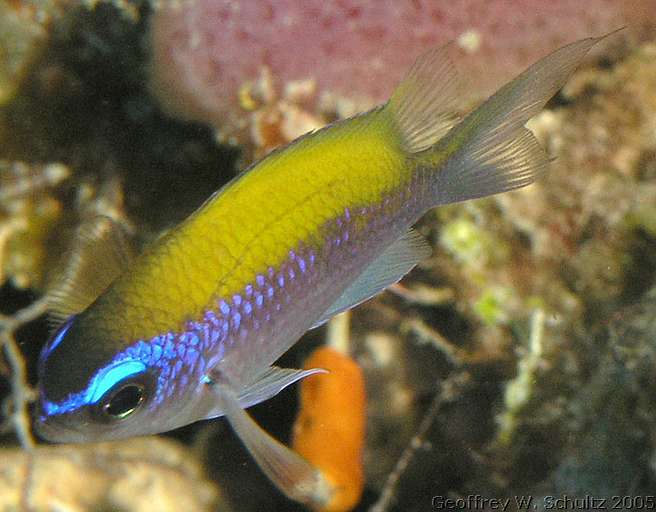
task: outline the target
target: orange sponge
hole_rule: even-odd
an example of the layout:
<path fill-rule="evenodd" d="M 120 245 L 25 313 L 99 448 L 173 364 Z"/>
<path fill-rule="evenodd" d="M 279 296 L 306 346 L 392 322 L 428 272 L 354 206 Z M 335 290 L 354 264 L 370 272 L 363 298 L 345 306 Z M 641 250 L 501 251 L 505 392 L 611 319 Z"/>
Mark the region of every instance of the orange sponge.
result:
<path fill-rule="evenodd" d="M 294 425 L 293 448 L 322 471 L 325 477 L 334 488 L 334 492 L 327 504 L 318 509 L 322 512 L 348 512 L 359 502 L 363 488 L 363 472 L 362 455 L 365 437 L 366 415 L 366 398 L 363 372 L 354 360 L 330 347 L 325 346 L 316 350 L 305 362 L 305 368 L 324 368 L 331 373 L 311 376 L 302 381 L 300 388 L 300 412 Z"/>

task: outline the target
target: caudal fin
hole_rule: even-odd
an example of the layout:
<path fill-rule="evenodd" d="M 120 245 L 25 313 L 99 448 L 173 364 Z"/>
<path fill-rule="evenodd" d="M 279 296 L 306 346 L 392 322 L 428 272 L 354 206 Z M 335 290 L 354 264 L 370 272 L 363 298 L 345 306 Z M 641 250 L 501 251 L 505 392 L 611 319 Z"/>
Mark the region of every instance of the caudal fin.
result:
<path fill-rule="evenodd" d="M 420 59 L 411 72 L 393 95 L 389 106 L 397 120 L 396 126 L 402 133 L 405 148 L 416 155 L 419 168 L 434 171 L 434 205 L 450 203 L 490 195 L 522 187 L 534 181 L 547 167 L 550 160 L 533 135 L 524 125 L 532 117 L 542 110 L 547 101 L 557 92 L 580 63 L 591 47 L 607 36 L 580 40 L 557 50 L 537 62 L 499 90 L 479 107 L 452 127 L 453 118 L 446 115 L 453 102 L 456 80 L 443 52 L 430 52 Z M 433 60 L 437 62 L 436 68 L 446 79 L 442 82 L 433 81 L 429 86 L 426 79 L 431 77 L 426 69 Z M 432 105 L 427 99 L 436 101 Z"/>

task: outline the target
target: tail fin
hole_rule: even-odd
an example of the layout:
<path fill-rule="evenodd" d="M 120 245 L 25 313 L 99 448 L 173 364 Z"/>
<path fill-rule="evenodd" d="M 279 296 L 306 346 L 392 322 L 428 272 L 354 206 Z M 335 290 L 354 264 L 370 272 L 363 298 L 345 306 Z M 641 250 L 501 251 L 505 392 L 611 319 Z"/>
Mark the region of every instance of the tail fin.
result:
<path fill-rule="evenodd" d="M 397 127 L 402 133 L 406 149 L 416 154 L 420 168 L 435 169 L 435 193 L 433 206 L 490 195 L 522 187 L 532 182 L 546 169 L 549 159 L 530 131 L 524 127 L 525 123 L 542 109 L 548 100 L 561 88 L 591 47 L 607 36 L 580 40 L 557 50 L 534 64 L 512 81 L 504 86 L 479 107 L 451 128 L 444 108 L 431 105 L 421 99 L 441 100 L 448 105 L 454 93 L 455 78 L 451 74 L 452 68 L 444 64 L 444 57 L 438 58 L 439 68 L 446 76 L 445 85 L 438 83 L 427 84 L 427 65 L 435 60 L 434 51 L 419 59 L 411 73 L 392 96 L 390 108 L 397 119 Z M 438 138 L 450 128 L 444 137 Z"/>

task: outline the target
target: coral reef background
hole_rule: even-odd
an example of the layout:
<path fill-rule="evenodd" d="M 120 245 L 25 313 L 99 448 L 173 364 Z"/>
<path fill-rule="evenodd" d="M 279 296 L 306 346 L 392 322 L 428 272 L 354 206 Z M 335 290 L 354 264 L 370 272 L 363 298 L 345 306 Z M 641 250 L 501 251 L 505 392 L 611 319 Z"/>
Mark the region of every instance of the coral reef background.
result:
<path fill-rule="evenodd" d="M 48 333 L 43 294 L 80 225 L 100 214 L 121 221 L 141 247 L 183 218 L 255 158 L 309 130 L 385 99 L 412 59 L 428 46 L 454 39 L 463 59 L 458 65 L 469 80 L 471 104 L 520 69 L 561 44 L 626 25 L 626 29 L 602 46 L 530 126 L 555 160 L 546 178 L 526 190 L 430 212 L 418 227 L 433 242 L 434 256 L 388 292 L 356 309 L 342 341 L 364 372 L 367 389 L 367 440 L 364 455 L 365 491 L 357 510 L 428 510 L 435 495 L 456 498 L 476 494 L 492 498 L 558 495 L 607 497 L 649 495 L 656 486 L 654 396 L 656 228 L 656 3 L 601 0 L 593 10 L 575 1 L 445 2 L 237 2 L 224 0 L 91 2 L 0 0 L 0 400 L 0 508 L 99 510 L 147 510 L 158 499 L 158 510 L 297 510 L 270 486 L 221 420 L 191 426 L 156 439 L 87 446 L 43 446 L 30 436 L 29 411 L 34 396 L 35 362 Z M 297 403 L 294 390 L 253 408 L 257 419 L 278 438 L 289 440 Z M 283 365 L 298 366 L 325 338 L 324 330 L 309 332 L 285 358 Z"/>
<path fill-rule="evenodd" d="M 635 41 L 648 37 L 656 14 L 656 4 L 648 0 L 599 0 L 591 4 L 574 0 L 541 1 L 535 0 L 491 1 L 487 0 L 409 1 L 312 0 L 301 2 L 295 0 L 244 2 L 232 0 L 201 0 L 189 1 L 163 1 L 152 18 L 150 38 L 153 60 L 151 88 L 168 111 L 183 118 L 206 122 L 216 127 L 223 140 L 242 142 L 250 120 L 242 111 L 282 102 L 283 138 L 288 131 L 292 139 L 306 131 L 312 115 L 343 116 L 364 110 L 387 99 L 391 90 L 414 59 L 427 48 L 453 41 L 463 56 L 464 75 L 473 78 L 463 94 L 475 101 L 489 95 L 496 87 L 548 52 L 571 41 L 595 34 L 602 34 L 626 25 L 625 37 Z"/>

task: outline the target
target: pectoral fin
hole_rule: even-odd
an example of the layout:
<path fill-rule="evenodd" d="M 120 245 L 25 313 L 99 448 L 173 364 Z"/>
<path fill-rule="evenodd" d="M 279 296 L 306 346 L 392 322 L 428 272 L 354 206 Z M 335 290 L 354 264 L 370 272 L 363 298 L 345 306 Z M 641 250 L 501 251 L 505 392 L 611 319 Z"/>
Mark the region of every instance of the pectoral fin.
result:
<path fill-rule="evenodd" d="M 411 228 L 400 238 L 391 245 L 367 267 L 320 318 L 313 326 L 313 328 L 321 325 L 337 314 L 347 310 L 367 300 L 398 281 L 414 267 L 417 263 L 431 255 L 431 249 L 424 237 Z"/>
<path fill-rule="evenodd" d="M 130 241 L 124 227 L 111 218 L 104 216 L 96 216 L 83 224 L 79 228 L 64 264 L 48 288 L 47 297 L 50 315 L 51 328 L 55 329 L 69 317 L 82 311 L 96 299 L 122 272 L 130 263 L 134 256 Z"/>
<path fill-rule="evenodd" d="M 237 395 L 237 397 L 240 407 L 247 408 L 273 397 L 290 385 L 308 376 L 319 373 L 327 373 L 326 370 L 319 368 L 304 370 L 283 368 L 272 366 L 264 372 L 251 384 L 244 386 L 234 386 L 236 389 L 241 388 Z M 218 405 L 213 393 L 207 393 L 205 396 L 207 412 L 200 417 L 203 419 L 211 419 L 225 415 L 223 409 Z"/>
<path fill-rule="evenodd" d="M 265 371 L 254 383 L 239 394 L 238 399 L 240 406 L 246 408 L 266 400 L 276 395 L 288 386 L 308 376 L 319 373 L 328 373 L 323 369 L 317 368 L 305 370 L 283 368 L 272 366 Z"/>
<path fill-rule="evenodd" d="M 240 404 L 237 395 L 229 383 L 217 372 L 213 372 L 209 378 L 208 383 L 216 397 L 219 406 L 223 411 L 231 426 L 246 448 L 270 480 L 288 497 L 311 507 L 320 507 L 329 501 L 332 491 L 331 487 L 321 472 L 298 454 L 278 441 L 262 429 L 246 412 Z"/>

